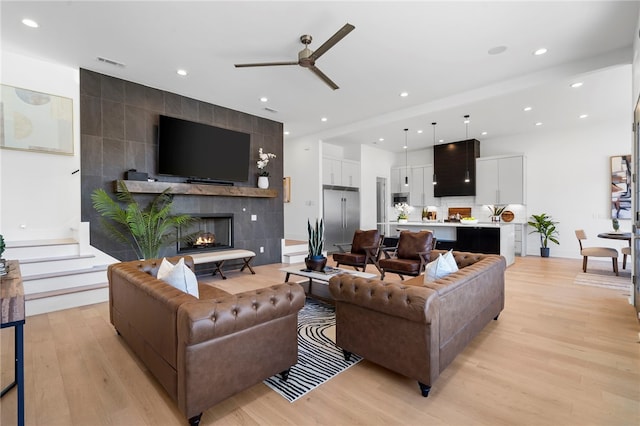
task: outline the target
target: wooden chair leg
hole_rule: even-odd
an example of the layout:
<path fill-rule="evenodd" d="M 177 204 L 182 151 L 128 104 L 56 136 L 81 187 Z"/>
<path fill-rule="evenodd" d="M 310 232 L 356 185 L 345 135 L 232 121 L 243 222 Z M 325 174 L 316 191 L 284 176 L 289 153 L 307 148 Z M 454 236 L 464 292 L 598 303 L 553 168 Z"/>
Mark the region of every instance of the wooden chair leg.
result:
<path fill-rule="evenodd" d="M 620 275 L 619 274 L 618 267 L 618 262 L 617 257 L 612 257 L 613 270 L 614 270 L 616 276 Z"/>
<path fill-rule="evenodd" d="M 625 254 L 623 254 L 623 269 L 626 269 L 627 257 L 627 255 Z"/>
<path fill-rule="evenodd" d="M 587 266 L 587 262 L 588 256 L 583 256 L 583 272 L 586 273 Z"/>

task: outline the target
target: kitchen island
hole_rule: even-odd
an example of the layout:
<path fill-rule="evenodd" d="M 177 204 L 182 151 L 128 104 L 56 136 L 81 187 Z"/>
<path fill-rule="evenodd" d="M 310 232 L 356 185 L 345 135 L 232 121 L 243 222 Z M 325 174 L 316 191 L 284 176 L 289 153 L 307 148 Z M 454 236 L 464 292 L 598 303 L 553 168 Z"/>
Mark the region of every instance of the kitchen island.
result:
<path fill-rule="evenodd" d="M 499 222 L 480 222 L 476 224 L 465 224 L 458 222 L 416 221 L 402 223 L 394 222 L 381 223 L 377 225 L 384 225 L 386 229 L 385 235 L 390 236 L 396 235 L 402 230 L 419 231 L 425 229 L 431 230 L 438 241 L 437 248 L 442 249 L 453 249 L 459 251 L 465 251 L 490 254 L 498 254 L 504 256 L 508 266 L 515 262 L 515 225 L 511 223 Z"/>

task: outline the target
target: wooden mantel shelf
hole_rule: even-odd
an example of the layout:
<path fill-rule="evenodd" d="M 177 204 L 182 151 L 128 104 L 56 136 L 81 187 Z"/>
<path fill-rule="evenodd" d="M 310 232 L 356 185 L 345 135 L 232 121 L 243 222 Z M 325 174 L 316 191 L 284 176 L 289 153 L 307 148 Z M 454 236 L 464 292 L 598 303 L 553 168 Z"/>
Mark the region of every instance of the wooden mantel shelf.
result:
<path fill-rule="evenodd" d="M 269 198 L 274 198 L 278 196 L 277 190 L 271 189 L 264 189 L 249 187 L 225 186 L 219 185 L 199 184 L 166 182 L 155 182 L 124 180 L 114 181 L 114 191 L 118 192 L 118 182 L 122 182 L 131 193 L 149 193 L 158 194 L 163 192 L 166 188 L 170 187 L 172 194 L 214 196 L 246 197 Z"/>

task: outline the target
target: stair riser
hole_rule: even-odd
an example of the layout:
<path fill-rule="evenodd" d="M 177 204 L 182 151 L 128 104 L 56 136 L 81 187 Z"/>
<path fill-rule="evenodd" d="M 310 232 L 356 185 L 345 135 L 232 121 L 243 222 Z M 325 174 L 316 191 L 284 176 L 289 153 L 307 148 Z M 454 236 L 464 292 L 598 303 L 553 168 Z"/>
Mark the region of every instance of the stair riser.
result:
<path fill-rule="evenodd" d="M 294 256 L 287 255 L 283 255 L 283 259 L 282 262 L 286 264 L 303 263 L 307 255 L 305 254 L 303 255 L 292 255 Z"/>
<path fill-rule="evenodd" d="M 26 263 L 20 263 L 20 268 L 22 276 L 25 277 L 36 274 L 53 273 L 65 271 L 70 271 L 89 268 L 96 265 L 96 258 L 77 258 L 75 259 L 70 259 L 46 262 Z"/>
<path fill-rule="evenodd" d="M 25 303 L 25 312 L 27 317 L 44 313 L 66 309 L 108 301 L 108 288 L 99 289 L 74 293 L 27 301 Z"/>
<path fill-rule="evenodd" d="M 307 251 L 308 249 L 308 245 L 306 244 L 298 244 L 300 245 L 295 245 L 283 246 L 282 250 L 282 254 L 288 254 L 303 251 Z"/>
<path fill-rule="evenodd" d="M 6 259 L 27 259 L 40 258 L 64 256 L 77 255 L 79 254 L 79 246 L 76 244 L 67 244 L 63 245 L 38 246 L 24 247 L 11 247 L 7 248 L 3 256 Z"/>
<path fill-rule="evenodd" d="M 49 291 L 60 290 L 83 286 L 87 285 L 103 283 L 107 282 L 107 276 L 106 271 L 102 270 L 94 272 L 57 277 L 55 277 L 23 281 L 24 290 L 24 294 L 27 295 Z"/>

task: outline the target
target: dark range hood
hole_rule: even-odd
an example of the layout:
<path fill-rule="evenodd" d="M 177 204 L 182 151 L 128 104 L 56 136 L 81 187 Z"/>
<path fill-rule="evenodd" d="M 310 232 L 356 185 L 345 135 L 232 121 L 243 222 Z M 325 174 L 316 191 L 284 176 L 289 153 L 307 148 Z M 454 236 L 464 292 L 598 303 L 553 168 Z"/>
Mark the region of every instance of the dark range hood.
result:
<path fill-rule="evenodd" d="M 443 144 L 434 146 L 434 172 L 437 178 L 437 183 L 434 187 L 434 197 L 457 196 L 475 196 L 476 192 L 476 181 L 475 176 L 476 172 L 475 163 L 475 159 L 480 156 L 480 141 L 473 139 Z M 468 170 L 470 181 L 465 183 L 465 175 Z"/>

